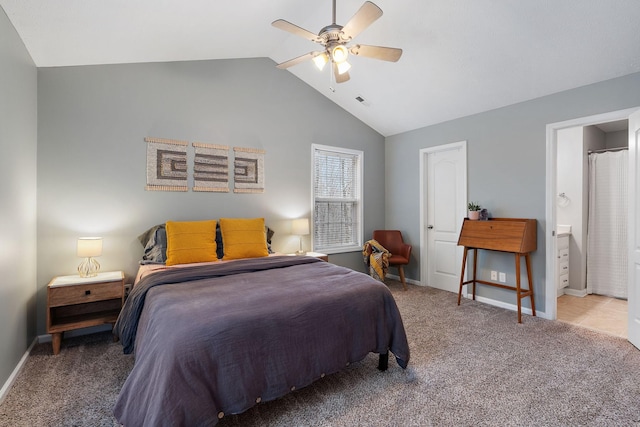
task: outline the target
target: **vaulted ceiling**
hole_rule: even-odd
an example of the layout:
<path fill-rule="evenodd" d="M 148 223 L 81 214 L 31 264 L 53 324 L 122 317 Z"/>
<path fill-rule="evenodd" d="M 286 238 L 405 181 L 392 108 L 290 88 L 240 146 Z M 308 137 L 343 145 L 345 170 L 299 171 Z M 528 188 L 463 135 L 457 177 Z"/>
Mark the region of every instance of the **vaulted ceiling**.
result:
<path fill-rule="evenodd" d="M 387 136 L 604 80 L 640 71 L 640 2 L 634 0 L 373 0 L 385 14 L 357 37 L 359 43 L 403 48 L 400 62 L 392 63 L 351 56 L 350 81 L 339 84 L 331 83 L 329 68 L 319 72 L 310 60 L 281 72 L 290 72 L 382 134 Z M 262 57 L 269 57 L 278 63 L 317 49 L 319 45 L 272 27 L 270 22 L 282 18 L 315 33 L 332 21 L 332 0 L 251 0 L 235 1 L 189 0 L 0 0 L 0 4 L 13 24 L 38 67 Z M 337 23 L 344 25 L 362 5 L 363 0 L 337 0 Z"/>

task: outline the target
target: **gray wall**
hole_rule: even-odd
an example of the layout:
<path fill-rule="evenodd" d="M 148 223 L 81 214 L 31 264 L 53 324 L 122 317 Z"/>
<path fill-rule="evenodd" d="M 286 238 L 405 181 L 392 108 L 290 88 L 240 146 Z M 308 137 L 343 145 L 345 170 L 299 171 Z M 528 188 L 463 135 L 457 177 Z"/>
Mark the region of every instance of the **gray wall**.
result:
<path fill-rule="evenodd" d="M 4 384 L 35 336 L 36 254 L 36 178 L 37 110 L 37 76 L 36 67 L 3 10 L 0 7 L 0 151 L 0 202 L 0 332 L 0 387 Z"/>
<path fill-rule="evenodd" d="M 150 226 L 170 220 L 188 220 L 262 216 L 275 232 L 274 249 L 293 253 L 298 247 L 298 238 L 290 235 L 290 219 L 310 215 L 311 143 L 317 143 L 363 150 L 365 169 L 365 236 L 384 225 L 384 194 L 378 190 L 384 186 L 384 175 L 376 173 L 384 167 L 384 138 L 288 72 L 276 69 L 274 62 L 268 59 L 227 60 L 72 67 L 38 68 L 38 334 L 45 334 L 46 285 L 55 275 L 74 274 L 80 261 L 75 254 L 76 238 L 85 235 L 98 235 L 104 238 L 103 255 L 98 259 L 103 271 L 123 269 L 131 281 L 143 250 L 136 237 Z M 146 174 L 146 136 L 265 149 L 266 189 L 264 194 L 145 192 Z M 329 256 L 333 263 L 364 269 L 360 252 Z"/>
<path fill-rule="evenodd" d="M 406 271 L 410 279 L 419 280 L 420 239 L 419 196 L 419 149 L 464 140 L 468 140 L 468 198 L 487 208 L 493 217 L 535 218 L 538 222 L 538 235 L 537 250 L 532 256 L 534 288 L 536 297 L 536 309 L 545 311 L 545 236 L 550 227 L 545 222 L 546 125 L 580 117 L 640 106 L 640 73 L 623 77 L 551 95 L 526 102 L 392 136 L 386 139 L 386 228 L 399 228 L 414 246 L 413 259 Z M 507 283 L 515 284 L 515 267 L 512 255 L 482 252 L 478 264 L 483 266 L 482 278 L 489 279 L 488 270 L 507 271 Z M 515 304 L 514 292 L 495 288 L 480 287 L 478 295 Z M 523 304 L 530 306 L 527 298 Z"/>

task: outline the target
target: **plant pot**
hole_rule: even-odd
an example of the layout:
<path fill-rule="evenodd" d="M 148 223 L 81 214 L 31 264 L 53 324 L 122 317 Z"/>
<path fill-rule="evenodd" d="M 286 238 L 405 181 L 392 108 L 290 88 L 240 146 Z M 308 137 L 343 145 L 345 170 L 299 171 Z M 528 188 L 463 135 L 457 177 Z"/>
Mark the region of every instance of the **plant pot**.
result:
<path fill-rule="evenodd" d="M 468 214 L 468 218 L 471 220 L 479 220 L 480 216 L 480 211 L 469 211 Z"/>

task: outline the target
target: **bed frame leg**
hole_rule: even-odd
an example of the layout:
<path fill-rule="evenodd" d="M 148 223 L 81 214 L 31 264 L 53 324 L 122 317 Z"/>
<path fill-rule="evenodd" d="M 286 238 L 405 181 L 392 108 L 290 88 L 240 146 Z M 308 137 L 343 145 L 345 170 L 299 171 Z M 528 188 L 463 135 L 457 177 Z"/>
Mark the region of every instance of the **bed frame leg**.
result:
<path fill-rule="evenodd" d="M 382 353 L 384 354 L 379 354 L 379 360 L 378 369 L 381 371 L 386 371 L 388 368 L 388 362 L 389 354 L 387 353 Z"/>

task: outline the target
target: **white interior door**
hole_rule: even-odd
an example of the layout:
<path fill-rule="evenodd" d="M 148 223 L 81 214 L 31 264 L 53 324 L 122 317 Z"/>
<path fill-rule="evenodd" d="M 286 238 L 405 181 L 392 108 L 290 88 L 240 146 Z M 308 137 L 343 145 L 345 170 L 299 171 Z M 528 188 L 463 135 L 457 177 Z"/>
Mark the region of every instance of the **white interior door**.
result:
<path fill-rule="evenodd" d="M 640 110 L 631 114 L 629 118 L 629 198 L 628 202 L 629 208 L 629 220 L 628 224 L 629 230 L 629 276 L 628 299 L 628 339 L 635 346 L 640 349 L 640 197 L 638 193 L 640 189 Z"/>
<path fill-rule="evenodd" d="M 426 209 L 423 209 L 423 235 L 427 250 L 423 252 L 421 265 L 426 266 L 426 276 L 423 281 L 429 286 L 456 293 L 458 292 L 462 259 L 462 248 L 457 246 L 460 229 L 466 213 L 466 190 L 467 186 L 466 175 L 466 141 L 449 144 L 426 150 L 423 155 L 426 159 L 422 178 L 426 183 Z"/>

